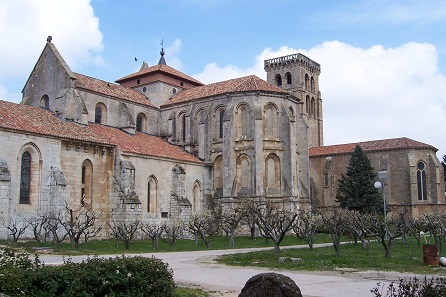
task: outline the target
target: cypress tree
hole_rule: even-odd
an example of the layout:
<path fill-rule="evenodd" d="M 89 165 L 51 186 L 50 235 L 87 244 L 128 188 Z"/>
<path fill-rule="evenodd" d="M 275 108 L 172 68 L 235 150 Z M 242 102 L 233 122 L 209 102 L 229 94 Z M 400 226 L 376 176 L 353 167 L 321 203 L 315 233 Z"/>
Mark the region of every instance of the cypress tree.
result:
<path fill-rule="evenodd" d="M 339 202 L 341 207 L 361 212 L 362 213 L 366 213 L 374 211 L 383 212 L 383 201 L 380 194 L 374 186 L 377 177 L 371 164 L 369 159 L 360 146 L 357 145 L 349 161 L 346 174 L 342 174 L 339 183 L 336 196 L 336 201 Z"/>

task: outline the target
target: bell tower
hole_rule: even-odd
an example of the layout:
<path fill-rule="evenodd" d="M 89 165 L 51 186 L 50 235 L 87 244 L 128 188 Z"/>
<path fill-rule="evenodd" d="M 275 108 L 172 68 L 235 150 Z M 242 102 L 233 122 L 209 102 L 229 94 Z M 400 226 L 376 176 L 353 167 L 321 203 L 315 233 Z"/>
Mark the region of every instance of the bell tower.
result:
<path fill-rule="evenodd" d="M 308 126 L 308 137 L 309 147 L 323 146 L 323 125 L 321 92 L 319 90 L 319 76 L 321 71 L 320 64 L 299 53 L 271 59 L 264 61 L 264 68 L 267 73 L 267 81 L 287 91 L 298 98 L 302 104 L 300 112 Z"/>

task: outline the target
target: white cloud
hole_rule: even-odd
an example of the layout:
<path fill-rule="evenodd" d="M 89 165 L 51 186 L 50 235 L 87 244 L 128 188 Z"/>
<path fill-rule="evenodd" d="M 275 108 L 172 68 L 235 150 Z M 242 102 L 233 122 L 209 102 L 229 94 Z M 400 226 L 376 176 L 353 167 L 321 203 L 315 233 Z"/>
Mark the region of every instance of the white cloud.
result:
<path fill-rule="evenodd" d="M 5 76 L 9 79 L 16 77 L 25 78 L 32 69 L 45 43 L 47 36 L 51 35 L 58 49 L 68 64 L 74 68 L 84 64 L 97 63 L 103 63 L 100 53 L 103 49 L 102 34 L 99 29 L 99 20 L 95 16 L 89 0 L 79 0 L 75 1 L 65 0 L 41 0 L 37 1 L 19 0 L 2 0 L 0 4 L 0 35 L 3 39 L 0 44 L 0 83 L 5 89 Z M 23 81 L 21 86 L 12 86 L 15 90 L 23 87 Z M 8 96 L 15 97 L 7 92 Z"/>
<path fill-rule="evenodd" d="M 202 72 L 194 77 L 206 83 L 252 74 L 266 78 L 263 68 L 263 60 L 299 52 L 321 64 L 320 88 L 322 93 L 324 121 L 324 144 L 332 144 L 400 137 L 407 137 L 433 145 L 439 149 L 439 157 L 446 153 L 446 140 L 442 132 L 446 126 L 446 76 L 438 71 L 438 54 L 435 46 L 424 43 L 409 43 L 393 48 L 388 48 L 378 45 L 365 49 L 337 41 L 329 41 L 308 50 L 296 50 L 283 46 L 279 50 L 265 49 L 256 58 L 255 64 L 247 69 L 241 69 L 234 66 L 220 66 L 214 63 L 208 64 Z"/>

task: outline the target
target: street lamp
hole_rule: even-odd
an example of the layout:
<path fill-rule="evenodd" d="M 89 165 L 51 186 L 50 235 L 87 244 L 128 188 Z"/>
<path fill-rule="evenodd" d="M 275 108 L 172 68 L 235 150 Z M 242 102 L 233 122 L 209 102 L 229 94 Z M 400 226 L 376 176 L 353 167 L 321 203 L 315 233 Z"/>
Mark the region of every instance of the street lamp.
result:
<path fill-rule="evenodd" d="M 374 187 L 379 190 L 381 190 L 383 195 L 384 214 L 385 232 L 385 239 L 387 242 L 388 236 L 387 218 L 386 199 L 385 190 L 384 186 L 385 182 L 386 179 L 387 181 L 388 175 L 387 171 L 381 171 L 379 172 L 378 173 L 378 178 L 379 180 L 374 183 Z"/>

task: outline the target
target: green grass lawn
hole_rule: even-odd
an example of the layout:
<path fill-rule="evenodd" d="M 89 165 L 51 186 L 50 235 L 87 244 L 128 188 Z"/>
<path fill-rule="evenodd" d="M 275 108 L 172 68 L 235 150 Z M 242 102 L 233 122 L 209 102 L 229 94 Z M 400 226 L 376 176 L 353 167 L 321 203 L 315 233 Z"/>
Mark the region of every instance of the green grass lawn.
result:
<path fill-rule="evenodd" d="M 372 242 L 368 256 L 360 241 L 357 245 L 351 244 L 345 244 L 341 246 L 340 257 L 337 258 L 333 247 L 316 248 L 311 251 L 308 249 L 282 249 L 279 256 L 274 256 L 273 251 L 252 252 L 248 253 L 229 255 L 220 257 L 217 261 L 226 265 L 249 266 L 254 266 L 292 270 L 322 271 L 347 270 L 351 269 L 363 271 L 366 270 L 408 272 L 412 273 L 429 274 L 446 274 L 446 269 L 423 265 L 423 253 L 422 246 L 418 247 L 415 239 L 409 239 L 406 244 L 402 244 L 401 240 L 396 240 L 392 250 L 392 256 L 390 259 L 386 258 L 383 247 L 377 242 Z M 285 257 L 285 262 L 279 263 L 279 257 Z"/>
<path fill-rule="evenodd" d="M 19 241 L 17 244 L 9 241 L 0 241 L 0 245 L 5 245 L 24 248 L 31 253 L 35 253 L 37 247 L 47 247 L 54 248 L 54 254 L 65 255 L 95 255 L 114 254 L 137 253 L 175 252 L 182 251 L 191 251 L 206 250 L 206 246 L 199 240 L 196 245 L 195 240 L 182 239 L 178 240 L 171 248 L 164 242 L 160 240 L 158 248 L 152 248 L 152 244 L 150 240 L 133 240 L 130 244 L 129 250 L 125 250 L 123 242 L 119 242 L 115 239 L 106 239 L 104 240 L 91 240 L 86 244 L 79 244 L 79 249 L 71 249 L 69 243 L 61 243 L 58 248 L 52 243 L 39 243 L 35 241 Z M 253 239 L 243 236 L 235 238 L 235 248 L 273 247 L 273 243 L 271 240 L 267 241 L 261 237 Z M 214 236 L 212 240 L 210 249 L 229 249 L 229 238 L 222 236 Z M 306 243 L 292 236 L 287 236 L 280 246 L 305 244 Z M 317 243 L 330 242 L 329 236 L 320 233 L 317 237 Z"/>

